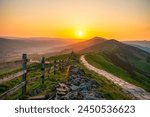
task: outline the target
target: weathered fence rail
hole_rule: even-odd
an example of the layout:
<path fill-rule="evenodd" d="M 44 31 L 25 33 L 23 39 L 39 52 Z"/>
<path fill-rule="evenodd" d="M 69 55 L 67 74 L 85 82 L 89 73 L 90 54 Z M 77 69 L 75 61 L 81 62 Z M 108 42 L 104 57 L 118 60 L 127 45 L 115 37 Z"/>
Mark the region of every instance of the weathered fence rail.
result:
<path fill-rule="evenodd" d="M 42 63 L 40 61 L 36 60 L 29 59 L 29 63 Z M 45 60 L 45 64 L 48 64 L 52 62 L 46 61 Z"/>
<path fill-rule="evenodd" d="M 1 95 L 0 94 L 0 99 L 3 99 L 8 96 L 12 94 L 18 90 L 26 85 L 26 81 L 23 82 L 11 89 Z"/>
<path fill-rule="evenodd" d="M 4 77 L 0 79 L 0 84 L 2 84 L 9 81 L 21 76 L 26 73 L 27 73 L 27 70 L 24 70 L 20 71 L 14 74 Z"/>
<path fill-rule="evenodd" d="M 9 81 L 17 78 L 21 76 L 22 76 L 22 82 L 18 85 L 11 89 L 5 92 L 0 95 L 0 99 L 4 99 L 8 96 L 9 96 L 21 88 L 22 88 L 22 95 L 26 95 L 26 92 L 27 84 L 34 81 L 42 79 L 41 80 L 43 85 L 44 84 L 45 76 L 46 69 L 48 73 L 48 78 L 52 72 L 55 74 L 56 74 L 56 71 L 59 70 L 61 71 L 66 66 L 68 62 L 65 60 L 54 60 L 53 63 L 49 61 L 45 61 L 45 57 L 42 57 L 41 61 L 35 61 L 31 59 L 27 59 L 27 54 L 23 54 L 22 56 L 22 60 L 20 60 L 22 64 L 22 71 L 20 71 L 16 73 L 6 77 L 1 78 L 0 80 L 0 84 L 2 84 Z M 30 64 L 34 63 L 41 64 L 41 77 L 35 77 L 27 80 L 27 75 L 30 70 L 28 70 L 27 65 L 27 63 L 32 63 Z M 46 63 L 48 66 L 47 70 L 46 68 Z"/>

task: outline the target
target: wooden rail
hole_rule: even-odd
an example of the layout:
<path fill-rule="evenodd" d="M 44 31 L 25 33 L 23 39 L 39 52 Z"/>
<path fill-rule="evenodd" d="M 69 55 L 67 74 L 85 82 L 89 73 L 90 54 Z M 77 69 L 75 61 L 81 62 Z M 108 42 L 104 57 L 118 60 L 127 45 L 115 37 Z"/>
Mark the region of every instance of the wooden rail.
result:
<path fill-rule="evenodd" d="M 42 63 L 40 61 L 36 60 L 29 59 L 29 63 Z M 52 62 L 46 61 L 45 60 L 45 64 L 50 64 Z"/>
<path fill-rule="evenodd" d="M 1 95 L 0 94 L 0 99 L 3 99 L 8 96 L 12 94 L 21 88 L 26 85 L 26 81 L 25 81 L 20 84 L 9 90 Z"/>
<path fill-rule="evenodd" d="M 62 71 L 68 64 L 69 63 L 65 60 L 54 60 L 53 63 L 49 61 L 45 61 L 45 57 L 42 57 L 41 61 L 34 61 L 31 59 L 27 59 L 27 54 L 23 54 L 22 56 L 22 60 L 18 61 L 22 63 L 22 71 L 20 71 L 16 73 L 6 77 L 1 78 L 0 80 L 0 84 L 2 84 L 14 79 L 18 78 L 18 77 L 22 76 L 22 82 L 20 84 L 9 90 L 0 95 L 0 99 L 4 99 L 8 96 L 9 96 L 21 88 L 22 88 L 22 95 L 26 95 L 26 90 L 27 84 L 33 81 L 39 80 L 41 79 L 42 84 L 44 84 L 45 76 L 46 69 L 48 73 L 48 77 L 50 77 L 50 73 L 52 73 L 52 71 L 55 75 L 57 70 L 58 70 Z M 30 70 L 27 69 L 27 62 L 30 63 L 36 63 L 41 64 L 41 77 L 35 77 L 28 80 L 27 79 L 27 75 Z M 47 70 L 46 68 L 46 64 L 48 65 L 48 69 Z"/>
<path fill-rule="evenodd" d="M 26 73 L 27 73 L 27 70 L 22 70 L 24 71 L 20 71 L 16 73 L 9 76 L 4 77 L 0 79 L 0 84 L 2 84 L 9 81 L 21 76 Z"/>

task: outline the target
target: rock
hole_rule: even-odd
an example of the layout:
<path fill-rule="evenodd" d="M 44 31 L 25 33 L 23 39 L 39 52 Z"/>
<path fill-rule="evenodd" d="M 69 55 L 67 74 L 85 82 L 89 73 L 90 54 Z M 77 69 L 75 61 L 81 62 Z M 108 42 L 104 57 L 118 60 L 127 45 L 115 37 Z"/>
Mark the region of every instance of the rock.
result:
<path fill-rule="evenodd" d="M 37 95 L 38 94 L 36 90 L 33 90 L 33 95 Z"/>
<path fill-rule="evenodd" d="M 94 96 L 96 94 L 92 91 L 89 91 L 88 94 L 90 96 Z"/>
<path fill-rule="evenodd" d="M 68 82 L 66 83 L 60 83 L 55 86 L 56 94 L 55 99 L 60 100 L 83 100 L 83 99 L 87 100 L 91 100 L 104 99 L 102 94 L 96 92 L 97 88 L 99 88 L 100 85 L 96 82 L 97 81 L 92 80 L 86 76 L 84 70 L 75 66 L 71 66 L 70 69 Z"/>
<path fill-rule="evenodd" d="M 95 95 L 97 97 L 100 99 L 104 99 L 104 95 L 98 92 L 96 92 Z"/>
<path fill-rule="evenodd" d="M 63 83 L 59 83 L 59 86 L 62 87 L 67 87 L 67 85 Z"/>
<path fill-rule="evenodd" d="M 56 88 L 57 91 L 62 92 L 67 92 L 69 90 L 62 88 Z"/>
<path fill-rule="evenodd" d="M 78 73 L 78 74 L 82 75 L 86 75 L 85 74 L 84 70 L 79 68 Z"/>
<path fill-rule="evenodd" d="M 69 89 L 67 85 L 63 83 L 60 83 L 59 86 L 64 89 L 68 91 L 69 91 Z"/>
<path fill-rule="evenodd" d="M 84 91 L 88 90 L 88 86 L 87 88 L 86 83 L 83 83 L 79 86 L 80 92 L 81 90 Z"/>
<path fill-rule="evenodd" d="M 36 88 L 37 94 L 38 94 L 42 92 L 42 89 L 38 88 L 37 90 Z"/>
<path fill-rule="evenodd" d="M 38 88 L 36 89 L 31 91 L 33 95 L 37 95 L 42 92 L 42 89 Z"/>
<path fill-rule="evenodd" d="M 61 95 L 65 95 L 66 93 L 61 91 L 57 91 L 57 94 Z"/>
<path fill-rule="evenodd" d="M 79 86 L 73 85 L 73 83 L 70 87 L 72 91 L 75 91 L 79 89 Z"/>
<path fill-rule="evenodd" d="M 99 99 L 93 96 L 85 95 L 87 96 L 83 99 L 88 100 L 97 100 Z"/>
<path fill-rule="evenodd" d="M 76 79 L 77 76 L 72 74 L 69 76 L 69 80 L 73 80 Z"/>

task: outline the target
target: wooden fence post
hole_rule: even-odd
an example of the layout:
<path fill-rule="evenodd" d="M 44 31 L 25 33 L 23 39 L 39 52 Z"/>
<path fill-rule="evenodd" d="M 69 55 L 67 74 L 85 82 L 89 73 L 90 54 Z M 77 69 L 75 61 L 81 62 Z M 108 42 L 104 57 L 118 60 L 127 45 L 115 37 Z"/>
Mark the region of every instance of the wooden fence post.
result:
<path fill-rule="evenodd" d="M 22 76 L 22 82 L 26 81 L 27 73 L 27 58 L 27 54 L 23 54 L 22 57 L 22 62 L 23 60 L 22 66 L 22 70 L 25 71 L 26 71 L 26 74 L 25 72 Z M 22 88 L 22 95 L 25 95 L 26 93 L 26 83 Z"/>
<path fill-rule="evenodd" d="M 42 67 L 41 66 L 42 73 L 42 77 L 41 75 L 42 80 L 42 84 L 44 84 L 45 71 L 45 57 L 42 57 L 41 63 Z"/>
<path fill-rule="evenodd" d="M 56 73 L 56 60 L 54 60 L 54 76 Z"/>
<path fill-rule="evenodd" d="M 64 71 L 64 60 L 62 60 L 61 67 L 62 67 L 62 71 Z"/>
<path fill-rule="evenodd" d="M 63 70 L 61 68 L 61 60 L 59 60 L 59 71 Z"/>
<path fill-rule="evenodd" d="M 50 74 L 51 68 L 51 64 L 49 62 L 48 67 L 48 78 L 50 78 Z"/>

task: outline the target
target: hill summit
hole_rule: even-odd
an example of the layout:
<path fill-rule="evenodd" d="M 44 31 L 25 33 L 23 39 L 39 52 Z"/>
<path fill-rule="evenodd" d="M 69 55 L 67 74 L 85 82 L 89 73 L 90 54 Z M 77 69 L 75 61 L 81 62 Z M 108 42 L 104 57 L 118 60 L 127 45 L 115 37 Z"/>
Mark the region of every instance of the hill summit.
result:
<path fill-rule="evenodd" d="M 107 39 L 99 37 L 94 37 L 94 38 L 81 42 L 74 44 L 73 44 L 69 46 L 67 46 L 67 49 L 69 49 L 77 52 L 89 47 L 93 46 L 97 44 L 99 44 L 107 40 Z"/>

